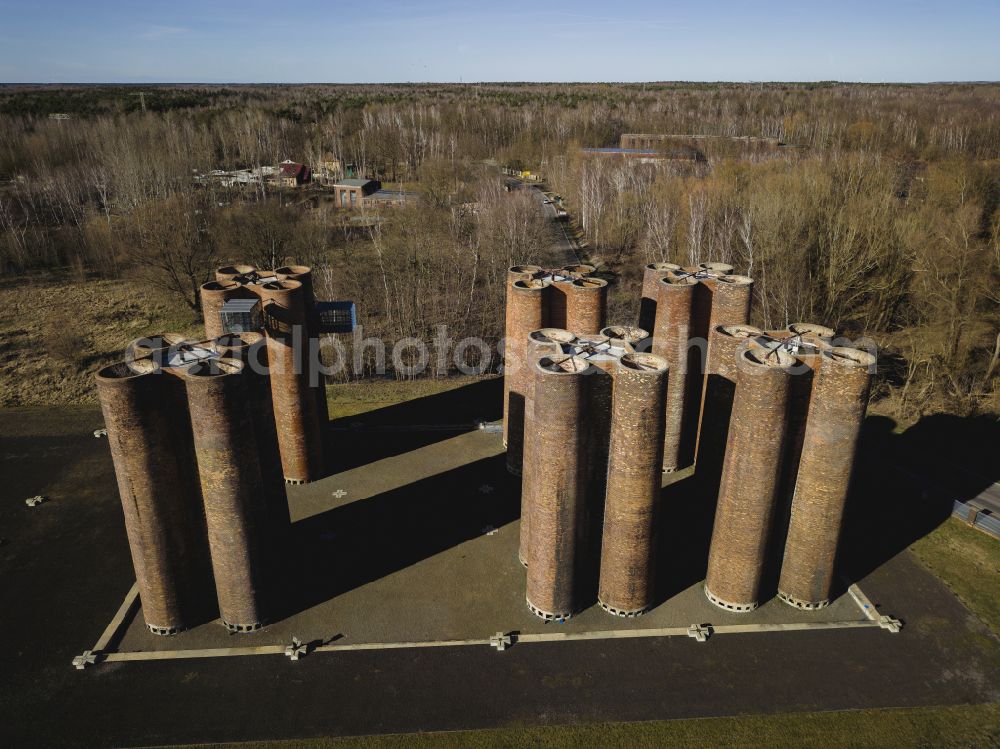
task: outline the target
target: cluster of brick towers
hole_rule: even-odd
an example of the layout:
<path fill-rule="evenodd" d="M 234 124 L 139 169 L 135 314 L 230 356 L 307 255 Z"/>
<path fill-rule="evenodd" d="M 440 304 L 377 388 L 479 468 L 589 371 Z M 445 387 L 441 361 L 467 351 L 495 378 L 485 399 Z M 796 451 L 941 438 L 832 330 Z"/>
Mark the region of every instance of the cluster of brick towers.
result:
<path fill-rule="evenodd" d="M 129 347 L 125 360 L 101 369 L 95 377 L 120 491 L 144 617 L 151 632 L 170 635 L 218 615 L 232 631 L 254 631 L 275 615 L 290 523 L 285 484 L 311 481 L 323 476 L 322 426 L 326 420 L 326 405 L 321 382 L 311 370 L 316 332 L 310 268 L 299 266 L 261 273 L 251 266 L 220 267 L 215 280 L 201 287 L 207 337 L 200 342 L 169 333 L 138 340 Z M 259 298 L 260 315 L 252 325 L 258 329 L 227 333 L 220 314 L 225 301 L 236 298 Z"/>
<path fill-rule="evenodd" d="M 710 602 L 731 611 L 750 611 L 760 603 L 762 574 L 777 531 L 784 546 L 778 597 L 797 608 L 814 609 L 828 604 L 841 523 L 875 358 L 865 351 L 835 346 L 833 329 L 796 323 L 781 331 L 765 331 L 749 326 L 753 281 L 722 262 L 684 268 L 664 262 L 646 266 L 637 325 L 605 327 L 606 288 L 586 265 L 554 272 L 526 265 L 510 269 L 506 312 L 505 439 L 509 471 L 522 476 L 521 562 L 527 566 L 526 598 L 530 609 L 545 620 L 566 618 L 596 602 L 611 614 L 637 617 L 656 604 L 655 575 L 664 558 L 658 556 L 662 474 L 696 466 L 697 485 L 718 499 L 704 591 Z"/>
<path fill-rule="evenodd" d="M 706 561 L 705 596 L 716 605 L 733 612 L 753 610 L 761 601 L 765 567 L 781 548 L 777 596 L 798 609 L 819 609 L 830 600 L 840 529 L 875 358 L 865 351 L 837 346 L 833 329 L 806 323 L 768 331 L 750 325 L 753 280 L 718 262 L 685 268 L 658 262 L 645 268 L 637 325 L 606 325 L 608 283 L 586 264 L 551 270 L 521 265 L 508 270 L 504 364 L 504 440 L 508 470 L 522 477 L 519 559 L 526 567 L 526 600 L 532 612 L 545 620 L 566 619 L 596 602 L 613 616 L 636 617 L 657 604 L 656 575 L 667 561 L 660 548 L 662 475 L 695 467 L 696 485 L 715 500 L 714 527 Z M 322 429 L 328 418 L 315 345 L 320 328 L 310 269 L 299 265 L 263 272 L 251 266 L 228 266 L 201 288 L 207 336 L 199 342 L 168 334 L 136 341 L 125 360 L 102 369 L 95 377 L 107 427 L 146 624 L 156 634 L 172 634 L 216 615 L 233 631 L 255 631 L 275 615 L 290 522 L 285 484 L 309 482 L 323 476 Z"/>

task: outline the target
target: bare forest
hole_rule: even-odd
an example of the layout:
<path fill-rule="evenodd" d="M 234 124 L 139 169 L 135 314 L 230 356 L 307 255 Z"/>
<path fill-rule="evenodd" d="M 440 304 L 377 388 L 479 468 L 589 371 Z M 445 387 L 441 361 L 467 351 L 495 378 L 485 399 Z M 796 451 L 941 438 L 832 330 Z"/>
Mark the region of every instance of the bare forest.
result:
<path fill-rule="evenodd" d="M 501 334 L 505 269 L 515 263 L 553 264 L 554 226 L 531 189 L 514 189 L 500 169 L 529 170 L 562 199 L 581 257 L 612 281 L 611 322 L 635 322 L 642 266 L 650 261 L 726 261 L 755 278 L 755 322 L 771 328 L 799 320 L 827 323 L 851 337 L 870 336 L 881 348 L 878 407 L 906 421 L 933 410 L 962 414 L 1000 411 L 1000 85 L 686 84 L 544 84 L 173 87 L 58 87 L 0 87 L 0 271 L 6 280 L 0 323 L 0 404 L 86 400 L 89 388 L 33 397 L 20 380 L 38 375 L 24 361 L 44 354 L 80 380 L 137 335 L 155 331 L 116 327 L 126 308 L 150 325 L 173 324 L 197 331 L 198 288 L 219 264 L 243 259 L 265 268 L 292 262 L 313 265 L 322 298 L 355 300 L 366 337 L 433 340 L 442 324 L 452 339 L 478 335 L 493 345 Z M 332 161 L 416 198 L 405 205 L 350 211 L 334 206 L 329 189 L 314 183 L 287 190 L 262 183 L 228 188 L 197 178 L 214 170 L 257 169 L 288 160 L 316 167 Z M 696 143 L 699 159 L 592 158 L 580 149 L 617 146 L 623 133 L 674 134 Z M 114 314 L 83 310 L 100 299 Z"/>

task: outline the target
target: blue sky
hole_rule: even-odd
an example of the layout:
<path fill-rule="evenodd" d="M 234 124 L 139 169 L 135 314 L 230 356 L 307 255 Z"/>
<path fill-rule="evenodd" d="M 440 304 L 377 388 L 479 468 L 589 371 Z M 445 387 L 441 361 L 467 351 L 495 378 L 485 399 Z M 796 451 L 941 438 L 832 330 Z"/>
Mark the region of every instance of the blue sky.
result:
<path fill-rule="evenodd" d="M 326 1 L 190 0 L 0 0 L 0 82 L 323 82 L 536 80 L 541 81 L 747 80 L 934 81 L 938 80 L 1000 80 L 1000 0 L 935 2 L 920 0 L 809 2 L 730 2 L 624 0 L 599 2 L 554 0 L 477 2 L 378 0 Z"/>

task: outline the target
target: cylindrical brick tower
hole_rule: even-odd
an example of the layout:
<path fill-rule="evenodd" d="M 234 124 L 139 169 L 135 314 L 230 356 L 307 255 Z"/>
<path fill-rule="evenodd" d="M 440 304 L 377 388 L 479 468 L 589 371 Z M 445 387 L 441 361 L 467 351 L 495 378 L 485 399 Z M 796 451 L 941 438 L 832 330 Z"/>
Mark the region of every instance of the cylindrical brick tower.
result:
<path fill-rule="evenodd" d="M 303 350 L 306 337 L 304 302 L 301 283 L 293 280 L 269 282 L 260 286 L 259 290 L 262 300 L 273 403 L 284 476 L 287 482 L 299 484 L 315 480 L 323 475 L 323 455 L 322 438 L 313 389 L 309 386 L 307 369 Z"/>
<path fill-rule="evenodd" d="M 267 510 L 257 457 L 257 447 L 249 408 L 249 382 L 243 375 L 244 366 L 238 359 L 208 359 L 188 366 L 182 374 L 187 390 L 216 588 L 222 621 L 230 631 L 245 632 L 259 629 L 267 619 L 270 605 L 266 563 L 266 536 Z"/>
<path fill-rule="evenodd" d="M 275 560 L 267 565 L 277 573 L 282 567 L 289 538 L 291 520 L 279 448 L 270 380 L 267 370 L 267 345 L 264 336 L 258 333 L 228 334 L 214 340 L 214 347 L 222 357 L 237 359 L 245 365 L 242 377 L 247 379 L 247 408 L 253 422 L 256 451 L 266 503 L 268 520 L 265 534 L 270 557 Z"/>
<path fill-rule="evenodd" d="M 607 485 L 600 564 L 599 603 L 607 612 L 629 618 L 643 613 L 654 603 L 654 551 L 662 467 L 663 437 L 668 366 L 663 358 L 650 354 L 625 354 L 618 362 L 614 384 Z"/>
<path fill-rule="evenodd" d="M 206 339 L 213 339 L 225 334 L 220 314 L 225 301 L 236 296 L 243 286 L 235 281 L 212 281 L 201 285 L 200 292 L 201 309 L 204 322 Z"/>
<path fill-rule="evenodd" d="M 815 375 L 822 363 L 822 350 L 832 348 L 826 339 L 804 331 L 828 331 L 827 327 L 806 323 L 794 323 L 803 333 L 794 333 L 788 328 L 780 330 L 765 331 L 764 335 L 753 341 L 753 345 L 770 350 L 779 348 L 795 356 L 798 362 L 793 368 L 788 418 L 785 455 L 783 460 L 778 499 L 776 505 L 770 548 L 783 550 L 787 533 L 791 506 L 805 432 L 809 405 Z M 765 576 L 776 577 L 780 571 L 781 554 L 768 557 Z"/>
<path fill-rule="evenodd" d="M 696 464 L 698 480 L 711 490 L 716 493 L 725 456 L 738 369 L 738 356 L 749 340 L 763 334 L 759 329 L 745 325 L 717 326 L 710 337 L 710 358 L 707 365 L 701 423 Z"/>
<path fill-rule="evenodd" d="M 606 323 L 608 281 L 597 278 L 586 277 L 572 281 L 567 290 L 567 321 L 566 328 L 578 334 L 585 335 L 597 335 Z"/>
<path fill-rule="evenodd" d="M 582 604 L 578 592 L 585 582 L 580 579 L 587 563 L 587 540 L 590 529 L 586 528 L 587 431 L 584 424 L 588 405 L 588 363 L 576 357 L 557 355 L 540 359 L 535 366 L 534 420 L 538 425 L 535 444 L 540 456 L 533 466 L 537 481 L 530 521 L 531 526 L 527 576 L 526 598 L 529 609 L 544 620 L 565 619 L 578 611 Z"/>
<path fill-rule="evenodd" d="M 827 343 L 835 336 L 835 332 L 833 328 L 815 323 L 805 323 L 800 322 L 791 324 L 787 327 L 788 333 L 806 338 L 817 338 L 824 339 Z"/>
<path fill-rule="evenodd" d="M 793 501 L 779 584 L 779 597 L 790 605 L 804 609 L 817 609 L 829 604 L 837 548 L 842 524 L 843 513 L 852 475 L 857 442 L 867 405 L 871 373 L 877 361 L 871 353 L 853 349 L 836 347 L 822 353 L 823 362 L 816 372 Z"/>
<path fill-rule="evenodd" d="M 642 287 L 638 323 L 638 327 L 651 332 L 655 324 L 659 281 L 669 273 L 675 273 L 681 270 L 681 266 L 671 263 L 650 263 L 645 266 Z"/>
<path fill-rule="evenodd" d="M 534 390 L 535 386 L 534 365 L 543 356 L 570 353 L 569 346 L 577 339 L 572 333 L 562 329 L 544 328 L 529 333 L 526 361 L 527 376 L 524 403 L 524 414 L 520 538 L 518 557 L 521 564 L 526 566 L 529 554 L 530 538 L 530 518 L 534 494 L 537 487 L 537 471 L 534 463 L 541 457 L 536 446 L 537 430 L 546 428 L 544 424 L 538 424 L 534 418 Z M 511 452 L 508 446 L 508 457 Z"/>
<path fill-rule="evenodd" d="M 692 275 L 668 275 L 660 281 L 653 341 L 653 353 L 664 358 L 670 369 L 666 396 L 663 471 L 671 472 L 692 464 L 694 455 L 694 431 L 699 403 L 688 398 L 692 389 L 688 379 L 697 376 L 690 364 L 697 359 L 697 351 L 689 348 L 695 294 L 698 282 Z"/>
<path fill-rule="evenodd" d="M 588 276 L 596 270 L 593 266 L 583 264 L 579 265 L 568 265 L 551 274 L 552 283 L 547 292 L 546 326 L 571 329 L 568 324 L 568 295 L 573 281 Z"/>
<path fill-rule="evenodd" d="M 719 262 L 705 262 L 699 264 L 698 267 L 701 271 L 721 276 L 733 273 L 734 268 L 731 264 Z"/>
<path fill-rule="evenodd" d="M 535 265 L 519 265 L 509 267 L 507 271 L 505 298 L 505 332 L 504 336 L 505 346 L 503 353 L 505 362 L 509 355 L 505 344 L 510 338 L 511 333 L 515 328 L 513 317 L 515 310 L 515 305 L 512 301 L 513 285 L 516 281 L 532 281 L 542 273 L 542 267 Z M 547 318 L 548 299 L 543 300 L 543 319 Z M 506 415 L 507 402 L 507 392 L 505 388 L 504 397 L 504 407 Z M 504 422 L 504 444 L 506 444 L 506 416 Z"/>
<path fill-rule="evenodd" d="M 281 266 L 273 271 L 278 280 L 294 280 L 302 283 L 302 291 L 305 302 L 307 313 L 312 312 L 315 308 L 315 301 L 314 288 L 311 267 L 302 265 Z"/>
<path fill-rule="evenodd" d="M 749 320 L 753 285 L 753 280 L 747 276 L 731 275 L 724 275 L 716 278 L 709 321 L 709 332 L 719 326 L 736 325 L 747 325 Z"/>
<path fill-rule="evenodd" d="M 294 280 L 302 283 L 305 304 L 308 336 L 308 348 L 309 380 L 316 400 L 317 414 L 321 428 L 325 429 L 329 419 L 325 377 L 318 369 L 321 363 L 320 356 L 320 343 L 319 322 L 311 267 L 302 265 L 292 265 L 277 268 L 274 273 L 278 280 Z"/>
<path fill-rule="evenodd" d="M 511 439 L 516 441 L 513 458 L 508 457 L 508 468 L 515 473 L 520 471 L 520 456 L 523 437 L 525 380 L 531 375 L 525 364 L 528 336 L 531 331 L 544 327 L 545 295 L 549 282 L 541 280 L 517 280 L 512 282 L 508 294 L 507 326 L 504 344 L 505 355 L 504 366 L 504 417 L 503 444 L 509 448 Z"/>
<path fill-rule="evenodd" d="M 154 360 L 160 366 L 166 366 L 171 353 L 177 350 L 181 346 L 193 344 L 196 342 L 178 333 L 162 333 L 140 338 L 130 343 L 125 352 L 126 361 L 133 361 L 138 359 L 147 358 Z"/>
<path fill-rule="evenodd" d="M 832 330 L 823 326 L 809 324 L 808 330 L 829 331 L 829 336 L 820 337 L 811 332 L 794 333 L 790 330 L 771 334 L 772 341 L 761 342 L 768 347 L 779 346 L 796 357 L 800 362 L 794 368 L 795 375 L 792 382 L 792 390 L 788 421 L 788 443 L 782 476 L 782 487 L 780 497 L 781 524 L 787 525 L 789 509 L 797 475 L 806 427 L 809 406 L 812 396 L 815 376 L 823 361 L 822 351 L 832 348 L 828 342 L 833 336 Z M 778 538 L 783 538 L 785 528 L 779 528 Z M 802 324 L 797 324 L 804 332 L 808 329 Z"/>
<path fill-rule="evenodd" d="M 214 615 L 215 600 L 201 495 L 193 458 L 190 430 L 179 429 L 175 401 L 169 393 L 179 384 L 175 377 L 164 374 L 151 359 L 110 365 L 97 372 L 96 383 L 107 430 L 145 622 L 154 634 L 169 635 L 205 621 Z"/>
<path fill-rule="evenodd" d="M 248 264 L 237 264 L 235 265 L 225 266 L 218 268 L 215 272 L 216 281 L 223 282 L 237 281 L 242 277 L 259 271 L 256 266 Z"/>
<path fill-rule="evenodd" d="M 779 484 L 782 457 L 785 446 L 787 412 L 790 394 L 791 371 L 796 359 L 780 349 L 771 350 L 755 348 L 741 351 L 727 450 L 722 475 L 708 563 L 705 592 L 711 602 L 729 611 L 742 612 L 753 610 L 759 603 L 760 583 L 766 560 L 766 555 Z"/>
<path fill-rule="evenodd" d="M 712 357 L 711 349 L 713 338 L 712 332 L 720 326 L 734 326 L 747 325 L 749 320 L 753 281 L 747 276 L 723 275 L 715 278 L 703 280 L 700 289 L 704 303 L 707 289 L 711 292 L 710 307 L 708 314 L 708 327 L 704 334 L 704 340 L 700 342 L 703 352 L 699 358 L 698 398 L 699 402 L 699 413 L 696 440 L 700 439 L 701 425 L 701 413 L 704 409 L 704 389 L 710 369 L 709 361 Z M 704 264 L 730 267 L 723 264 L 710 264 Z"/>
<path fill-rule="evenodd" d="M 749 319 L 753 280 L 746 276 L 716 274 L 713 270 L 699 272 L 700 285 L 696 288 L 691 338 L 697 339 L 701 350 L 700 367 L 700 374 L 704 375 L 709 335 L 719 325 L 740 325 L 747 324 Z M 702 264 L 728 267 L 724 264 Z M 701 381 L 697 388 L 701 389 Z"/>
<path fill-rule="evenodd" d="M 648 339 L 650 335 L 650 329 L 645 329 L 633 326 L 623 325 L 614 325 L 603 328 L 599 334 L 610 339 L 615 339 L 623 341 L 634 347 Z"/>
<path fill-rule="evenodd" d="M 528 264 L 524 265 L 517 265 L 508 267 L 507 276 L 508 284 L 518 280 L 531 280 L 543 272 L 542 266 Z"/>

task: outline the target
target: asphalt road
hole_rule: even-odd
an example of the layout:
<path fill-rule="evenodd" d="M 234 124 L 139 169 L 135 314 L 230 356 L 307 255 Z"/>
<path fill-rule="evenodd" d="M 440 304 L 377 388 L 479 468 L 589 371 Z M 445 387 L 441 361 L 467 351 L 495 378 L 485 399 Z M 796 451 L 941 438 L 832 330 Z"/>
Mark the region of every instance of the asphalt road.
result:
<path fill-rule="evenodd" d="M 530 189 L 533 196 L 538 200 L 540 208 L 546 217 L 553 225 L 553 230 L 556 238 L 550 249 L 550 255 L 559 266 L 580 264 L 576 241 L 568 233 L 565 222 L 558 219 L 557 209 L 555 205 L 545 203 L 546 196 L 541 187 L 537 185 L 528 185 L 522 182 L 518 181 L 523 189 Z"/>
<path fill-rule="evenodd" d="M 523 644 L 501 653 L 478 647 L 315 654 L 295 663 L 281 656 L 101 665 L 80 673 L 69 661 L 94 642 L 133 580 L 106 442 L 90 435 L 101 419 L 94 410 L 0 411 L 0 588 L 0 745 L 13 747 L 120 746 L 458 729 L 523 724 L 552 724 L 855 708 L 972 703 L 1000 700 L 1000 645 L 946 588 L 903 552 L 888 558 L 860 582 L 882 612 L 900 617 L 906 625 L 899 635 L 876 629 L 717 636 L 702 645 L 686 638 Z M 51 501 L 29 510 L 22 499 L 41 492 Z"/>

